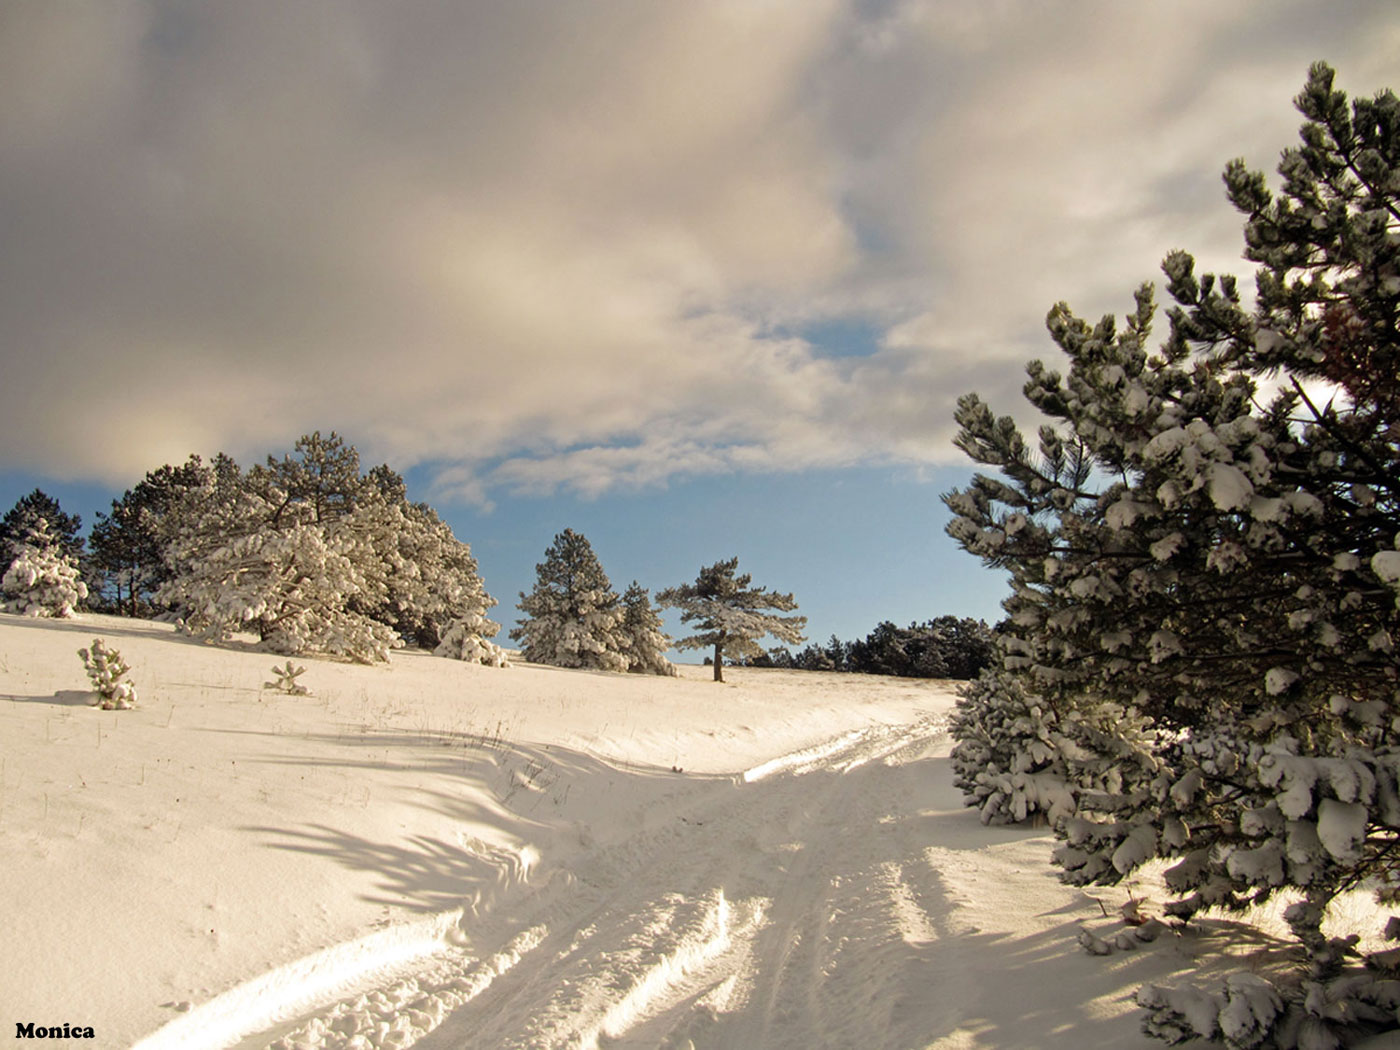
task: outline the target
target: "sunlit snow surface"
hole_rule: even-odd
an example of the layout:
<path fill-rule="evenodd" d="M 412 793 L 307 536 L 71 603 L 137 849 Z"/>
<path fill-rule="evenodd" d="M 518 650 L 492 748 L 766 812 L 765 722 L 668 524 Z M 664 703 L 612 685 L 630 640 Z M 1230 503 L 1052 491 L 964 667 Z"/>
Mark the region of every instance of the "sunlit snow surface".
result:
<path fill-rule="evenodd" d="M 734 1047 L 1144 1047 L 1132 995 L 1142 982 L 1171 982 L 1210 962 L 1228 942 L 1225 921 L 1096 957 L 1079 946 L 1084 927 L 1109 946 L 1127 929 L 1117 916 L 1126 891 L 1096 891 L 1101 900 L 1055 882 L 1043 828 L 984 828 L 952 787 L 944 727 L 954 696 L 950 683 L 731 668 L 723 685 L 695 666 L 673 679 L 514 666 L 500 670 L 402 652 L 385 668 L 306 660 L 307 698 L 264 690 L 273 656 L 185 643 L 168 626 L 91 616 L 67 623 L 1 617 L 0 629 L 0 889 L 7 903 L 7 955 L 0 973 L 0 1022 L 92 1024 L 98 1048 L 345 1047 Z M 99 636 L 126 656 L 142 700 L 133 712 L 91 709 L 77 649 Z M 1278 946 L 1257 936 L 1242 949 L 1267 955 Z"/>

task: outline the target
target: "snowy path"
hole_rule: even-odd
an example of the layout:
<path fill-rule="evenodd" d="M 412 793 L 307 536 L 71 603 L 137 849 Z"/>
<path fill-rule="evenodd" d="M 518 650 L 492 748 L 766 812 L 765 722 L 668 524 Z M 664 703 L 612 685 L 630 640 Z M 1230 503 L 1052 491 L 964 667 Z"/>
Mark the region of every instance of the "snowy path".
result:
<path fill-rule="evenodd" d="M 935 721 L 851 733 L 732 777 L 679 777 L 647 808 L 575 828 L 571 847 L 546 855 L 427 954 L 381 977 L 377 986 L 238 1041 L 237 1047 L 466 1048 L 662 1047 L 677 1048 L 1123 1047 L 1149 1044 L 1137 1035 L 1128 993 L 1182 963 L 1162 950 L 1106 960 L 1086 958 L 1074 948 L 1075 923 L 1099 916 L 1093 900 L 1056 884 L 1044 865 L 1045 839 L 1032 833 L 983 829 L 949 785 L 945 739 Z M 140 1045 L 145 1050 L 175 1044 L 195 1050 L 233 1045 L 205 1006 Z M 575 799 L 574 809 L 591 813 L 587 800 Z"/>

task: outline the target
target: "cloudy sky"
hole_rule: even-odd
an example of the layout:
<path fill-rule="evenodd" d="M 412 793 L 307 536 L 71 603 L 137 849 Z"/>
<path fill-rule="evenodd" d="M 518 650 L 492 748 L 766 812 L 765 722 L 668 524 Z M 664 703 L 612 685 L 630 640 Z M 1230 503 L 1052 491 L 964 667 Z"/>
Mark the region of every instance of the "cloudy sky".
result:
<path fill-rule="evenodd" d="M 1270 172 L 1301 120 L 1291 106 L 1311 60 L 1327 59 L 1353 94 L 1400 86 L 1400 14 L 1389 0 L 1130 3 L 1011 0 L 766 0 L 557 2 L 462 0 L 75 0 L 61 4 L 0 0 L 0 503 L 40 483 L 86 517 L 154 466 L 224 449 L 244 462 L 284 450 L 309 429 L 338 430 L 370 461 L 394 464 L 475 548 L 489 587 L 510 607 L 555 531 L 584 526 L 617 582 L 665 586 L 735 552 L 763 581 L 797 593 L 818 634 L 861 635 L 876 623 L 954 612 L 995 617 L 999 586 L 942 537 L 938 493 L 967 477 L 950 440 L 955 397 L 977 389 L 1004 410 L 1016 409 L 1024 361 L 1053 354 L 1042 318 L 1061 298 L 1086 315 L 1123 310 L 1169 248 L 1188 248 L 1208 267 L 1241 271 L 1239 221 L 1224 200 L 1218 173 L 1234 155 Z"/>

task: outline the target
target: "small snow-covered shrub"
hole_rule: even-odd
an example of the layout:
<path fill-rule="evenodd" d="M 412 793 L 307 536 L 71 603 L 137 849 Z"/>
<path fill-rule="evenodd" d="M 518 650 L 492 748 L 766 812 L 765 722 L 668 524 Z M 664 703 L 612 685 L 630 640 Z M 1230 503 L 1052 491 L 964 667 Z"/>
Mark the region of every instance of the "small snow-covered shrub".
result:
<path fill-rule="evenodd" d="M 284 667 L 273 665 L 272 672 L 276 677 L 276 681 L 264 682 L 264 688 L 276 690 L 294 696 L 302 696 L 309 695 L 309 689 L 296 681 L 306 670 L 306 666 L 294 666 L 289 658 Z"/>
<path fill-rule="evenodd" d="M 499 625 L 478 614 L 469 614 L 452 621 L 445 630 L 441 641 L 434 650 L 433 655 L 496 667 L 508 667 L 506 650 L 488 639 L 499 630 Z"/>
<path fill-rule="evenodd" d="M 130 668 L 117 650 L 108 648 L 101 638 L 95 638 L 91 647 L 78 650 L 98 698 L 93 703 L 105 710 L 133 708 L 137 700 L 137 692 L 134 684 L 124 679 Z"/>
<path fill-rule="evenodd" d="M 88 595 L 87 587 L 79 578 L 79 571 L 73 558 L 63 552 L 57 541 L 49 535 L 46 522 L 41 518 L 36 528 L 30 532 L 28 539 L 18 545 L 15 557 L 0 580 L 0 591 L 4 597 L 3 607 L 5 611 L 33 617 L 72 618 L 76 605 Z"/>

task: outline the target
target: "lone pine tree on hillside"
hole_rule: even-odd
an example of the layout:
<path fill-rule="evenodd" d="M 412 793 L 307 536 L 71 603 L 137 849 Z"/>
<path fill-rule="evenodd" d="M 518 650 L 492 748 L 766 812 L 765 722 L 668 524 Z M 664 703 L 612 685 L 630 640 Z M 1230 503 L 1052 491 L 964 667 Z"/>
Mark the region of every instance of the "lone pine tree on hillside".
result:
<path fill-rule="evenodd" d="M 1167 858 L 1168 914 L 1187 920 L 1205 907 L 1243 908 L 1287 890 L 1301 897 L 1283 913 L 1301 949 L 1297 969 L 1262 977 L 1238 973 L 1213 989 L 1144 988 L 1147 1031 L 1171 1042 L 1201 1036 L 1241 1047 L 1335 1047 L 1398 1023 L 1400 952 L 1372 952 L 1323 931 L 1330 906 L 1347 888 L 1369 886 L 1387 906 L 1400 899 L 1400 346 L 1400 101 L 1389 91 L 1349 104 L 1320 62 L 1296 102 L 1305 117 L 1301 146 L 1283 152 L 1279 193 L 1238 160 L 1223 173 L 1228 196 L 1245 217 L 1246 258 L 1258 264 L 1255 303 L 1244 306 L 1232 276 L 1197 275 L 1185 251 L 1166 256 L 1169 334 L 1152 350 L 1153 291 L 1145 284 L 1122 330 L 1110 316 L 1091 326 L 1060 303 L 1048 314 L 1049 333 L 1068 359 L 1067 376 L 1033 361 L 1025 396 L 1055 424 L 1041 428 L 1038 454 L 1008 417 L 998 418 L 973 394 L 958 403 L 959 447 L 999 472 L 945 498 L 955 517 L 947 530 L 963 547 L 1012 576 L 1002 667 L 966 693 L 953 729 L 960 780 L 987 820 L 1045 810 L 1061 840 L 1054 859 L 1072 884 L 1114 884 L 1154 857 Z"/>
<path fill-rule="evenodd" d="M 621 630 L 624 610 L 587 538 L 569 528 L 554 537 L 544 562 L 537 564 L 537 581 L 530 595 L 521 594 L 518 606 L 527 616 L 509 636 L 522 643 L 522 656 L 526 661 L 563 667 L 613 671 L 627 671 L 629 663 Z"/>
<path fill-rule="evenodd" d="M 757 640 L 769 634 L 788 644 L 798 644 L 805 640 L 802 631 L 806 624 L 805 616 L 779 616 L 762 610 L 792 611 L 798 608 L 793 596 L 752 587 L 751 574 L 736 575 L 738 561 L 736 557 L 703 568 L 694 584 L 685 584 L 659 591 L 656 597 L 659 605 L 681 608 L 683 622 L 697 625 L 701 632 L 674 643 L 681 649 L 713 648 L 714 681 L 723 682 L 722 666 L 726 653 L 732 660 L 760 655 L 764 652 Z"/>

